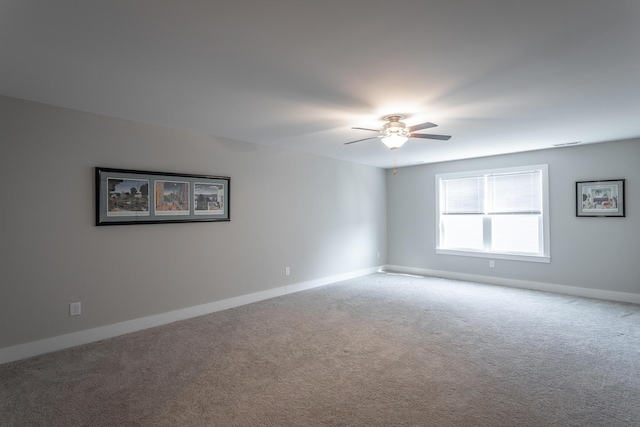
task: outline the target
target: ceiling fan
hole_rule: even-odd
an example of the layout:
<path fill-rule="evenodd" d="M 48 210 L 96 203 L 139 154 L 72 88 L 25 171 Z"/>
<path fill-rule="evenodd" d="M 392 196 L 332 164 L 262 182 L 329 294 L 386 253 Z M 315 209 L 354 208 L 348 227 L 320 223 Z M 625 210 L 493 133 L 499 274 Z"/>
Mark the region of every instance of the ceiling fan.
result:
<path fill-rule="evenodd" d="M 378 138 L 382 138 L 383 143 L 392 150 L 399 148 L 406 142 L 408 138 L 419 138 L 441 140 L 448 140 L 452 137 L 448 135 L 425 134 L 415 133 L 416 131 L 435 127 L 438 125 L 428 122 L 407 127 L 404 122 L 399 121 L 405 117 L 401 115 L 388 115 L 383 118 L 388 122 L 383 125 L 382 130 L 357 127 L 351 127 L 353 129 L 370 131 L 380 133 L 376 136 L 352 141 L 343 144 L 347 145 L 362 141 Z"/>

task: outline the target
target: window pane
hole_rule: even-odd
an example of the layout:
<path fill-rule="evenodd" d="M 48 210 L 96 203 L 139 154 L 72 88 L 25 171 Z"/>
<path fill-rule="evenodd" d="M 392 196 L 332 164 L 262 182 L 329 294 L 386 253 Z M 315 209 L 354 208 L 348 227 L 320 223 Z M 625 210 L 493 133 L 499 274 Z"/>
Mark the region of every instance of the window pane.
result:
<path fill-rule="evenodd" d="M 539 215 L 491 215 L 491 227 L 492 231 L 491 242 L 491 250 L 494 251 L 514 253 L 537 253 L 540 251 L 539 232 Z"/>
<path fill-rule="evenodd" d="M 479 250 L 483 249 L 483 215 L 442 215 L 442 224 L 443 248 L 450 248 Z"/>

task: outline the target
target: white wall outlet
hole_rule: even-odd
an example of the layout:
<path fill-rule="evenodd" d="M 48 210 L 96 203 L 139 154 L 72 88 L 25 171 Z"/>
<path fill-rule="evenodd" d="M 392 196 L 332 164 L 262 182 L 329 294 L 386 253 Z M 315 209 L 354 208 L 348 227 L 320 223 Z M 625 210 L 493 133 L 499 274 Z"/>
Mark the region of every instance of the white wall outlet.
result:
<path fill-rule="evenodd" d="M 495 262 L 494 260 L 490 260 L 489 262 L 489 266 L 490 268 L 494 268 L 495 266 Z"/>
<path fill-rule="evenodd" d="M 380 259 L 380 252 L 377 252 L 377 259 Z"/>
<path fill-rule="evenodd" d="M 69 315 L 72 316 L 76 316 L 81 315 L 81 302 L 77 302 L 73 303 L 70 303 L 69 306 Z"/>
<path fill-rule="evenodd" d="M 285 276 L 289 276 L 290 274 L 290 267 L 286 267 L 285 270 Z"/>

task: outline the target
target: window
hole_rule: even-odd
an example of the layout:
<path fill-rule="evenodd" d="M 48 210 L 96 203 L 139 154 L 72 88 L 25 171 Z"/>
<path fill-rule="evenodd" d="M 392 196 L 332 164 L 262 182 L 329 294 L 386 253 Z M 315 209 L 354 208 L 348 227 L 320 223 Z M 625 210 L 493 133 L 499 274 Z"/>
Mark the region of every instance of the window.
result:
<path fill-rule="evenodd" d="M 521 167 L 436 175 L 437 241 L 436 253 L 497 258 L 541 262 L 550 262 L 549 249 L 548 188 L 548 171 L 547 164 Z"/>

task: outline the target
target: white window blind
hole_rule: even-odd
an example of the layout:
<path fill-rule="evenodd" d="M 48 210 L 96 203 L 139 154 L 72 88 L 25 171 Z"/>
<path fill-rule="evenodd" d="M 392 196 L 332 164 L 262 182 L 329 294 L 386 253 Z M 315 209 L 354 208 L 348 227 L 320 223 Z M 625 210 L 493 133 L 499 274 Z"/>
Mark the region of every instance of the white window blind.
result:
<path fill-rule="evenodd" d="M 487 176 L 487 184 L 490 191 L 488 201 L 487 213 L 492 214 L 540 214 L 542 207 L 541 198 L 542 194 L 541 183 L 541 172 L 537 170 L 518 173 L 510 173 Z"/>
<path fill-rule="evenodd" d="M 444 182 L 444 193 L 445 197 L 443 214 L 484 213 L 485 183 L 484 177 L 471 177 L 467 178 L 461 178 L 446 180 Z"/>

